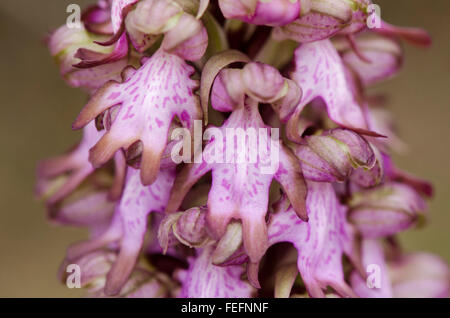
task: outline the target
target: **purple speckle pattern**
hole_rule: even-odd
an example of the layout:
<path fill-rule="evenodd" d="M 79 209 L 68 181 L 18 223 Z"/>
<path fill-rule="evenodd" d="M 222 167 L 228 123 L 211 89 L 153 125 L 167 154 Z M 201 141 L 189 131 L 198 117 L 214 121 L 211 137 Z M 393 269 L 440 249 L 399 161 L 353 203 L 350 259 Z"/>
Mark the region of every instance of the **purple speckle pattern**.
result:
<path fill-rule="evenodd" d="M 343 296 L 352 296 L 352 292 L 345 282 L 342 264 L 342 253 L 350 253 L 352 240 L 346 219 L 346 209 L 339 202 L 332 185 L 328 183 L 308 182 L 307 206 L 309 218 L 309 222 L 300 221 L 291 207 L 286 211 L 280 211 L 272 216 L 268 232 L 270 245 L 282 242 L 291 242 L 298 251 L 297 265 L 300 273 L 310 295 L 314 297 L 323 297 L 325 289 L 330 286 Z"/>
<path fill-rule="evenodd" d="M 179 277 L 183 283 L 181 291 L 179 295 L 180 298 L 250 298 L 255 291 L 248 282 L 241 279 L 244 270 L 242 266 L 237 265 L 223 266 L 219 266 L 212 264 L 212 254 L 215 249 L 210 246 L 201 249 L 197 249 L 198 256 L 189 260 L 189 270 L 178 273 Z"/>
<path fill-rule="evenodd" d="M 292 191 L 299 188 L 299 183 L 303 182 L 299 165 L 290 160 L 289 151 L 283 146 L 277 143 L 275 147 L 271 150 L 270 137 L 261 148 L 254 163 L 250 163 L 250 160 L 240 163 L 237 159 L 238 149 L 236 139 L 232 144 L 235 149 L 227 149 L 227 129 L 242 128 L 244 132 L 248 129 L 256 129 L 257 134 L 259 128 L 264 128 L 268 134 L 271 130 L 265 125 L 258 111 L 257 103 L 251 99 L 247 99 L 246 103 L 234 111 L 219 130 L 222 132 L 223 140 L 219 141 L 215 139 L 206 145 L 201 163 L 195 163 L 190 166 L 190 174 L 185 183 L 192 185 L 202 176 L 212 170 L 212 183 L 207 202 L 208 210 L 207 219 L 209 227 L 216 237 L 222 236 L 228 224 L 233 218 L 242 220 L 244 247 L 252 262 L 258 262 L 266 250 L 267 234 L 267 228 L 265 217 L 268 207 L 269 189 L 273 179 L 279 181 L 284 188 Z M 264 171 L 261 167 L 270 164 L 270 152 L 277 152 L 279 156 L 278 166 L 273 172 Z M 234 156 L 234 161 L 229 163 L 225 161 L 231 152 Z M 258 148 L 255 144 L 254 150 Z"/>
<path fill-rule="evenodd" d="M 142 166 L 146 167 L 147 162 L 153 164 L 152 157 L 159 158 L 158 163 L 166 147 L 168 132 L 174 116 L 178 117 L 184 127 L 191 129 L 193 125 L 193 120 L 202 118 L 197 96 L 192 93 L 198 83 L 190 78 L 194 71 L 192 67 L 188 65 L 179 57 L 160 50 L 144 62 L 143 66 L 138 70 L 127 69 L 124 73 L 125 78 L 122 83 L 111 82 L 101 89 L 91 100 L 80 115 L 85 121 L 113 106 L 120 105 L 119 109 L 110 129 L 92 151 L 91 158 L 99 165 L 111 157 L 117 149 L 122 148 L 127 149 L 130 145 L 139 140 L 143 143 Z M 83 116 L 88 113 L 87 117 Z"/>
<path fill-rule="evenodd" d="M 303 95 L 301 101 L 296 110 L 297 114 L 300 114 L 304 107 L 314 99 L 318 97 L 323 99 L 327 107 L 329 117 L 338 124 L 348 127 L 363 129 L 367 129 L 367 125 L 361 108 L 353 95 L 353 91 L 348 81 L 345 69 L 341 59 L 330 40 L 325 40 L 303 44 L 295 52 L 295 70 L 292 75 L 292 79 L 303 89 Z"/>

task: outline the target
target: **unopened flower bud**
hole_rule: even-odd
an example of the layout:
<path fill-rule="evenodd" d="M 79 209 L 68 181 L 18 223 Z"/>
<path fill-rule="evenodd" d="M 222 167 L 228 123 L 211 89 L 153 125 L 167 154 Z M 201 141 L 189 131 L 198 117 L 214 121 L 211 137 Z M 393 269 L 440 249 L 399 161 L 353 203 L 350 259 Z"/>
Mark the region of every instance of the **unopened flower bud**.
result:
<path fill-rule="evenodd" d="M 300 0 L 220 0 L 219 3 L 220 8 L 224 16 L 228 19 L 238 19 L 248 23 L 258 25 L 279 26 L 287 24 L 295 20 L 300 14 Z"/>
<path fill-rule="evenodd" d="M 356 133 L 350 130 L 338 128 L 324 132 L 320 135 L 309 136 L 305 138 L 305 143 L 298 146 L 296 153 L 301 160 L 303 173 L 306 179 L 317 181 L 333 182 L 337 181 L 341 182 L 346 180 L 355 169 L 360 168 L 368 169 L 372 168 L 375 163 L 375 156 L 372 149 L 366 140 Z"/>
<path fill-rule="evenodd" d="M 186 211 L 168 215 L 162 222 L 160 227 L 158 236 L 160 243 L 164 250 L 167 250 L 168 245 L 175 242 L 169 242 L 171 234 L 178 240 L 178 241 L 187 246 L 192 247 L 200 247 L 205 245 L 211 241 L 206 229 L 206 208 L 192 208 Z"/>
<path fill-rule="evenodd" d="M 373 238 L 382 237 L 392 235 L 411 227 L 418 219 L 419 214 L 426 211 L 426 203 L 415 190 L 406 185 L 399 183 L 389 183 L 377 188 L 363 191 L 355 193 L 349 204 L 350 207 L 349 220 L 354 224 L 364 237 Z"/>
<path fill-rule="evenodd" d="M 357 53 L 348 45 L 341 53 L 344 61 L 357 75 L 364 86 L 372 85 L 389 78 L 396 74 L 402 66 L 403 58 L 403 51 L 398 41 L 389 37 L 373 34 L 366 34 L 356 37 L 355 43 L 356 47 L 359 52 Z M 364 56 L 366 61 L 359 57 Z"/>
<path fill-rule="evenodd" d="M 175 27 L 174 27 L 166 33 L 162 45 L 163 49 L 167 52 L 175 54 L 186 60 L 193 61 L 199 60 L 204 54 L 208 45 L 208 35 L 201 21 L 197 20 L 194 16 L 187 14 L 183 14 L 179 20 Z"/>
<path fill-rule="evenodd" d="M 125 22 L 127 31 L 133 44 L 138 51 L 144 51 L 153 44 L 158 36 L 166 32 L 175 26 L 183 13 L 182 8 L 173 1 L 159 0 L 143 0 L 138 3 L 135 10 L 131 11 L 127 16 Z"/>
<path fill-rule="evenodd" d="M 256 100 L 269 103 L 280 98 L 281 96 L 285 95 L 287 91 L 286 82 L 285 80 L 278 70 L 269 65 L 257 62 L 249 63 L 242 69 L 242 79 L 248 95 L 256 99 Z"/>
<path fill-rule="evenodd" d="M 383 157 L 379 150 L 375 147 L 371 145 L 371 146 L 376 158 L 374 166 L 370 170 L 364 167 L 360 167 L 356 169 L 351 175 L 351 181 L 362 187 L 366 188 L 373 187 L 381 183 L 383 179 L 384 175 L 384 166 Z"/>
<path fill-rule="evenodd" d="M 302 10 L 300 17 L 291 23 L 285 25 L 275 29 L 274 35 L 278 40 L 287 39 L 291 39 L 301 43 L 306 42 L 311 42 L 328 38 L 335 34 L 345 27 L 348 24 L 352 17 L 352 6 L 348 1 L 342 0 L 309 0 L 305 1 L 302 1 Z"/>

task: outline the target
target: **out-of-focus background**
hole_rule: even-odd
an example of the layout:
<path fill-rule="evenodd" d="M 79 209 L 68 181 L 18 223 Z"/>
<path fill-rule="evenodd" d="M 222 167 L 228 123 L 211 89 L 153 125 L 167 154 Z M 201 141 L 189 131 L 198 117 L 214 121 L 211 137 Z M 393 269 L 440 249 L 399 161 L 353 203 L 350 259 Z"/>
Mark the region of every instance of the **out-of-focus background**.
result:
<path fill-rule="evenodd" d="M 86 233 L 81 230 L 51 226 L 46 222 L 44 208 L 33 196 L 35 166 L 38 160 L 61 153 L 78 140 L 80 134 L 71 130 L 70 125 L 86 101 L 86 95 L 79 90 L 67 87 L 59 77 L 58 71 L 47 51 L 42 39 L 50 30 L 64 23 L 67 17 L 66 8 L 69 3 L 76 3 L 83 6 L 95 0 L 2 0 L 0 4 L 0 148 L 0 297 L 73 297 L 82 295 L 81 290 L 71 290 L 58 282 L 56 272 L 68 244 L 85 237 Z M 385 92 L 389 94 L 391 108 L 397 119 L 401 135 L 411 148 L 407 156 L 396 157 L 396 162 L 402 167 L 432 181 L 436 189 L 436 196 L 430 204 L 431 217 L 428 226 L 420 230 L 412 230 L 401 236 L 406 250 L 425 250 L 436 253 L 450 261 L 450 170 L 448 166 L 450 151 L 450 45 L 448 33 L 450 29 L 450 1 L 446 0 L 378 0 L 383 19 L 397 25 L 413 25 L 423 27 L 431 33 L 434 43 L 432 49 L 424 50 L 406 45 L 406 62 L 403 70 L 398 77 L 375 88 L 374 92 Z"/>

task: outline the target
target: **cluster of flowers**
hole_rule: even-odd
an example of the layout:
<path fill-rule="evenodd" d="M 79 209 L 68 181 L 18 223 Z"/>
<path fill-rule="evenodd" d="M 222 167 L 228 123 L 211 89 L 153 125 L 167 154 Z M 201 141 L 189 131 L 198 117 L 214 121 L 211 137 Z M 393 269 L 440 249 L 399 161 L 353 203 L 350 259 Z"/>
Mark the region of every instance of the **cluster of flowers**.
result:
<path fill-rule="evenodd" d="M 63 280 L 67 264 L 78 264 L 81 269 L 81 283 L 92 296 L 159 297 L 241 297 L 264 296 L 287 297 L 357 297 L 447 296 L 449 291 L 449 273 L 447 265 L 437 257 L 424 253 L 404 254 L 394 235 L 418 224 L 425 216 L 425 198 L 432 196 L 432 187 L 426 182 L 397 168 L 390 159 L 392 151 L 402 151 L 403 143 L 395 134 L 390 116 L 381 98 L 367 95 L 366 88 L 397 74 L 403 61 L 401 39 L 422 47 L 431 44 L 427 33 L 419 29 L 397 27 L 380 20 L 379 28 L 368 28 L 367 19 L 378 19 L 370 11 L 371 0 L 100 0 L 83 12 L 81 30 L 62 26 L 50 35 L 48 45 L 64 79 L 71 86 L 85 89 L 91 98 L 71 127 L 84 130 L 81 142 L 64 155 L 42 161 L 38 168 L 37 192 L 47 205 L 49 218 L 53 223 L 90 228 L 90 239 L 69 246 L 60 271 Z M 218 163 L 208 159 L 226 151 L 231 143 L 222 143 L 218 148 L 214 137 L 204 142 L 202 161 L 176 164 L 169 156 L 178 143 L 170 138 L 172 131 L 181 127 L 192 131 L 195 119 L 221 130 L 232 128 L 280 128 L 279 167 L 271 173 L 262 173 L 260 167 L 269 152 L 259 153 L 256 162 Z M 367 268 L 378 265 L 381 283 L 367 284 Z"/>

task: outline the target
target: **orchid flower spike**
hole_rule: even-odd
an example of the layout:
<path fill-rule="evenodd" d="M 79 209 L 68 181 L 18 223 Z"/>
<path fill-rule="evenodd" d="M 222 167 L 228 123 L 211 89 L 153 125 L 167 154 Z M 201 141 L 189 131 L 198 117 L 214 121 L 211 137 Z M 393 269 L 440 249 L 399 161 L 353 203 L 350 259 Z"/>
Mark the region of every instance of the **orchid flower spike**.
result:
<path fill-rule="evenodd" d="M 292 272 L 294 280 L 290 280 L 292 285 L 286 287 L 288 297 L 296 275 L 300 273 L 309 295 L 313 297 L 325 297 L 324 291 L 327 287 L 331 287 L 340 295 L 344 297 L 352 297 L 356 295 L 344 280 L 343 266 L 341 260 L 344 253 L 354 260 L 358 259 L 354 248 L 352 231 L 346 220 L 346 207 L 340 204 L 331 184 L 308 181 L 307 208 L 310 222 L 305 222 L 297 218 L 291 208 L 285 211 L 286 204 L 279 203 L 280 211 L 276 211 L 269 224 L 269 244 L 272 245 L 281 242 L 291 242 L 298 251 L 297 271 Z"/>
<path fill-rule="evenodd" d="M 425 223 L 426 201 L 433 193 L 432 184 L 395 166 L 391 157 L 393 151 L 401 153 L 405 148 L 383 98 L 367 94 L 368 88 L 396 76 L 403 65 L 404 53 L 400 39 L 425 47 L 431 43 L 429 35 L 421 29 L 397 27 L 379 19 L 372 0 L 149 0 L 100 0 L 83 11 L 81 28 L 60 27 L 48 37 L 48 47 L 64 80 L 71 86 L 84 89 L 90 97 L 71 127 L 84 130 L 80 143 L 61 156 L 41 161 L 37 170 L 36 195 L 45 202 L 49 219 L 53 224 L 88 228 L 89 237 L 68 247 L 59 275 L 66 280 L 67 266 L 77 263 L 82 269 L 81 284 L 93 297 L 403 297 L 444 297 L 449 295 L 449 265 L 428 253 L 404 254 L 395 237 L 405 230 Z M 368 270 L 380 270 L 381 281 L 374 278 Z"/>

